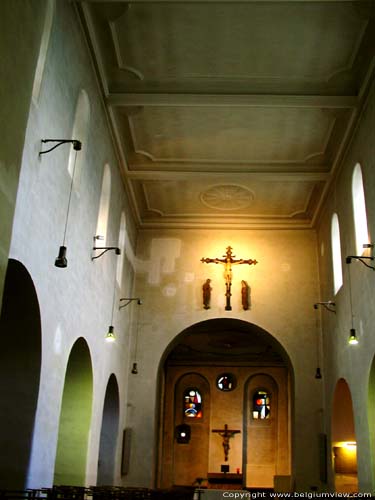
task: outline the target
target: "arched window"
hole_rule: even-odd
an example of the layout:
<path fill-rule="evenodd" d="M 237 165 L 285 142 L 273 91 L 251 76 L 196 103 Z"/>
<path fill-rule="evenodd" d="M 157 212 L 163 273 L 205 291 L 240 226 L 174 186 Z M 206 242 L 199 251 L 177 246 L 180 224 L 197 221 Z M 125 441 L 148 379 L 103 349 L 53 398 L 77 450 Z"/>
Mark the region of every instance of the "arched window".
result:
<path fill-rule="evenodd" d="M 105 164 L 104 168 L 100 201 L 96 233 L 96 236 L 100 238 L 100 246 L 106 246 L 107 230 L 108 223 L 110 202 L 111 188 L 111 176 L 109 164 Z"/>
<path fill-rule="evenodd" d="M 121 251 L 121 255 L 118 259 L 117 263 L 116 276 L 117 282 L 120 288 L 121 288 L 122 281 L 123 267 L 125 255 L 126 228 L 126 220 L 124 212 L 122 212 L 121 216 L 118 242 L 118 246 Z"/>
<path fill-rule="evenodd" d="M 75 140 L 79 140 L 82 144 L 82 150 L 77 152 L 71 145 L 68 166 L 68 172 L 72 178 L 74 172 L 74 186 L 77 191 L 79 188 L 82 170 L 86 150 L 87 152 L 87 140 L 90 116 L 90 102 L 87 94 L 85 90 L 81 88 L 77 101 L 71 138 Z"/>
<path fill-rule="evenodd" d="M 352 185 L 352 195 L 353 209 L 354 223 L 356 247 L 357 255 L 362 255 L 363 251 L 363 244 L 368 243 L 368 235 L 367 220 L 365 200 L 362 172 L 360 164 L 358 162 L 353 170 Z"/>
<path fill-rule="evenodd" d="M 184 413 L 185 417 L 191 418 L 195 418 L 199 419 L 203 417 L 202 410 L 202 398 L 200 392 L 195 388 L 189 388 L 184 391 L 184 399 L 183 403 L 184 407 Z"/>
<path fill-rule="evenodd" d="M 333 274 L 334 290 L 334 294 L 336 294 L 343 284 L 342 265 L 341 245 L 340 238 L 340 231 L 338 217 L 335 212 L 332 217 L 331 224 L 331 242 L 332 258 Z"/>
<path fill-rule="evenodd" d="M 270 397 L 269 393 L 264 390 L 257 389 L 253 395 L 252 408 L 252 413 L 253 419 L 270 419 Z"/>
<path fill-rule="evenodd" d="M 50 37 L 52 29 L 55 6 L 55 0 L 48 0 L 46 7 L 42 37 L 41 38 L 41 42 L 37 64 L 35 73 L 33 86 L 32 93 L 32 99 L 36 105 L 37 101 L 38 102 L 43 76 L 48 49 Z"/>

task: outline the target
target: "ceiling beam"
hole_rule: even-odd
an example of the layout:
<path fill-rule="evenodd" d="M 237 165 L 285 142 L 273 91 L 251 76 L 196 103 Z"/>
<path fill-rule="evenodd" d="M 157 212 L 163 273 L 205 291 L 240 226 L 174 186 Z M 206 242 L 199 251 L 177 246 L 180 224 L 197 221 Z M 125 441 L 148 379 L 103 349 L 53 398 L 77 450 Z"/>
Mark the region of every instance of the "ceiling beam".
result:
<path fill-rule="evenodd" d="M 215 180 L 223 181 L 240 182 L 253 181 L 257 180 L 282 182 L 289 181 L 308 182 L 327 181 L 331 175 L 326 172 L 237 172 L 214 172 L 214 176 Z M 207 179 L 212 181 L 213 177 L 213 172 L 195 172 L 157 171 L 153 170 L 145 171 L 136 171 L 128 170 L 125 174 L 126 178 L 130 180 L 147 181 L 194 181 Z"/>
<path fill-rule="evenodd" d="M 107 96 L 107 104 L 114 107 L 149 106 L 155 106 L 159 107 L 168 106 L 185 106 L 190 107 L 197 106 L 234 107 L 232 106 L 245 107 L 251 107 L 314 108 L 331 108 L 338 109 L 342 108 L 351 109 L 356 107 L 359 99 L 355 96 L 305 95 L 282 95 L 224 94 L 190 94 L 186 93 L 182 94 L 160 93 L 112 93 Z"/>

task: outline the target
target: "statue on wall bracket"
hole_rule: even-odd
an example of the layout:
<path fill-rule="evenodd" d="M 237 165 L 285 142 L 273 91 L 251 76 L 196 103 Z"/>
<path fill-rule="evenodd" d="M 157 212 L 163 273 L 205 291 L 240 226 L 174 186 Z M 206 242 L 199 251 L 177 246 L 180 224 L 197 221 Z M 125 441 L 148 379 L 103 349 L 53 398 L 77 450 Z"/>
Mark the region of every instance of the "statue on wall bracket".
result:
<path fill-rule="evenodd" d="M 211 292 L 212 289 L 210 285 L 211 280 L 209 279 L 207 279 L 203 285 L 202 287 L 203 295 L 203 305 L 204 309 L 208 309 L 210 308 Z"/>

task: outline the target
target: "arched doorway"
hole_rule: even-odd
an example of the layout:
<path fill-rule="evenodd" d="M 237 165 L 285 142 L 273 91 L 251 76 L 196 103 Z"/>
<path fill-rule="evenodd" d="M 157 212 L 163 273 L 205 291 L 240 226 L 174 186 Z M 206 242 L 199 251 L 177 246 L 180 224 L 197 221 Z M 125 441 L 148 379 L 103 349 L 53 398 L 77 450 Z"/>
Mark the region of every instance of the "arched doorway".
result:
<path fill-rule="evenodd" d="M 55 464 L 54 485 L 69 484 L 81 486 L 85 486 L 86 462 L 88 439 L 91 418 L 92 406 L 93 379 L 91 361 L 88 345 L 82 337 L 75 342 L 70 354 L 67 367 L 61 409 L 58 440 L 56 459 Z"/>
<path fill-rule="evenodd" d="M 352 401 L 350 390 L 346 381 L 342 378 L 337 382 L 334 394 L 331 425 L 331 435 L 333 458 L 335 486 L 335 492 L 353 493 L 358 491 L 357 465 L 356 442 Z"/>
<path fill-rule="evenodd" d="M 162 364 L 164 378 L 161 384 L 160 417 L 160 440 L 158 470 L 158 485 L 163 488 L 174 486 L 190 486 L 203 480 L 210 487 L 218 486 L 222 480 L 230 478 L 237 487 L 273 487 L 274 475 L 291 476 L 290 420 L 292 371 L 289 359 L 281 345 L 267 332 L 253 324 L 239 320 L 226 318 L 209 320 L 193 325 L 178 335 L 165 352 Z M 254 454 L 256 439 L 251 427 L 254 423 L 252 406 L 249 399 L 253 398 L 255 389 L 267 387 L 272 401 L 272 411 L 267 422 L 259 422 L 258 427 L 271 427 L 273 442 L 263 449 L 263 454 Z M 200 417 L 188 414 L 190 405 Z M 273 450 L 267 455 L 267 449 Z M 265 384 L 270 379 L 273 383 Z"/>
<path fill-rule="evenodd" d="M 18 261 L 10 259 L 8 265 L 4 286 L 3 299 L 0 320 L 1 347 L 0 352 L 0 448 L 3 452 L 0 457 L 0 488 L 21 489 L 25 487 L 27 477 L 39 388 L 41 360 L 41 324 L 38 297 L 31 277 L 26 268 Z"/>
<path fill-rule="evenodd" d="M 97 485 L 110 485 L 114 484 L 115 474 L 115 468 L 116 448 L 118 435 L 119 417 L 119 392 L 116 378 L 113 373 L 109 379 L 106 390 L 103 411 L 102 423 L 100 437 L 100 442 L 98 464 Z"/>

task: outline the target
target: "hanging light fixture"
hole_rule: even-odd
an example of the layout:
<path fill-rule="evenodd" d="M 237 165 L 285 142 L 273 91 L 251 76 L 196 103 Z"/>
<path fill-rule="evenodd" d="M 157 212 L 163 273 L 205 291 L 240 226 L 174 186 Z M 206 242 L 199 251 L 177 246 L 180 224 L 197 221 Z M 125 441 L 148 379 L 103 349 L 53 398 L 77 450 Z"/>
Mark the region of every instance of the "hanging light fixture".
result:
<path fill-rule="evenodd" d="M 113 292 L 112 303 L 111 318 L 111 322 L 109 328 L 108 326 L 108 331 L 105 337 L 106 342 L 114 342 L 116 339 L 116 337 L 113 324 L 114 316 L 114 310 L 116 295 L 116 271 L 114 274 Z"/>
<path fill-rule="evenodd" d="M 351 345 L 357 345 L 358 343 L 358 339 L 356 335 L 356 331 L 354 327 L 354 321 L 353 306 L 352 295 L 351 278 L 350 265 L 349 268 L 348 272 L 349 294 L 350 307 L 351 321 L 351 325 L 350 334 L 348 339 L 348 343 Z M 349 264 L 352 262 L 348 260 L 350 258 L 347 258 L 346 263 Z"/>
<path fill-rule="evenodd" d="M 138 340 L 139 322 L 139 318 L 140 310 L 138 307 L 137 314 L 137 319 L 135 337 L 134 358 L 134 360 L 131 371 L 132 374 L 138 374 L 137 359 Z M 131 302 L 136 300 L 138 305 L 142 305 L 142 300 L 139 298 L 122 298 L 124 299 L 120 299 L 120 301 L 125 300 L 123 301 L 128 301 L 123 305 L 119 307 L 121 308 L 126 306 Z"/>
<path fill-rule="evenodd" d="M 82 149 L 82 144 L 79 140 L 73 139 L 65 140 L 67 139 L 44 139 L 40 142 L 45 143 L 49 143 L 51 142 L 56 143 L 54 146 L 47 150 L 39 152 L 39 156 L 46 154 L 52 151 L 63 144 L 69 143 L 72 144 L 75 151 L 74 163 L 70 187 L 67 210 L 65 222 L 63 241 L 62 245 L 60 246 L 58 255 L 55 261 L 55 267 L 62 268 L 66 268 L 68 263 L 67 258 L 67 248 L 65 244 L 68 222 L 70 209 L 71 199 L 74 181 L 74 177 L 76 166 L 77 152 Z"/>

